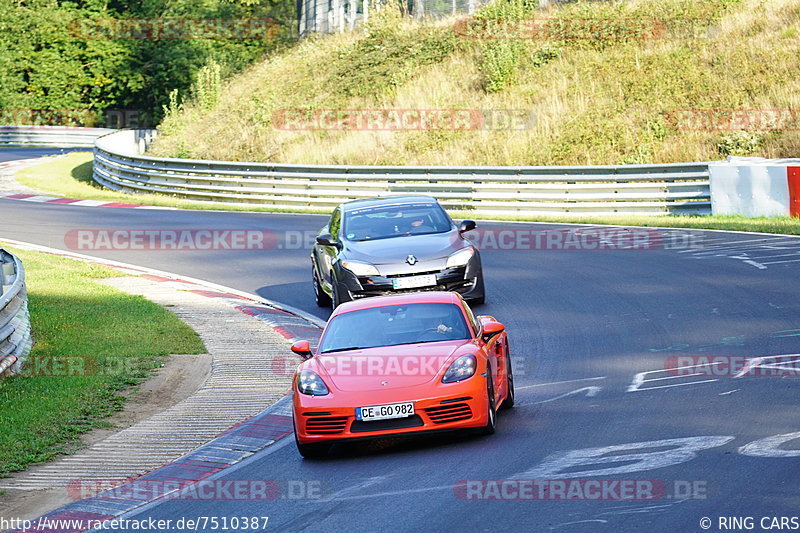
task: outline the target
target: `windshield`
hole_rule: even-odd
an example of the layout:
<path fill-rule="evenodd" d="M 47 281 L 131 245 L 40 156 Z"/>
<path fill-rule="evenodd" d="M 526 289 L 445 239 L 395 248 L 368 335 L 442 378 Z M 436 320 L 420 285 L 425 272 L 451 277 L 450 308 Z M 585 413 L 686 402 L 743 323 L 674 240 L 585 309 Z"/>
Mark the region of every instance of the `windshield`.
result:
<path fill-rule="evenodd" d="M 362 241 L 404 236 L 449 232 L 452 228 L 452 222 L 439 204 L 429 202 L 398 205 L 367 207 L 345 212 L 344 232 L 346 239 L 353 241 Z"/>
<path fill-rule="evenodd" d="M 417 343 L 467 339 L 471 338 L 462 312 L 458 305 L 447 303 L 421 303 L 419 304 L 393 305 L 353 311 L 338 315 L 331 320 L 320 343 L 319 353 Z"/>

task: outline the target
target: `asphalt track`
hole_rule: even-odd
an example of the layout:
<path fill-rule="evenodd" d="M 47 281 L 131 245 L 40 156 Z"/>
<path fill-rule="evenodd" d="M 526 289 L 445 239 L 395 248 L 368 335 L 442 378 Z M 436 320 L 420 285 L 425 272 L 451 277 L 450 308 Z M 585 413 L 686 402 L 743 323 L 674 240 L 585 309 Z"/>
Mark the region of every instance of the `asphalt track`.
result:
<path fill-rule="evenodd" d="M 726 517 L 752 518 L 754 531 L 766 530 L 762 517 L 800 517 L 800 371 L 779 371 L 782 377 L 746 376 L 682 377 L 661 371 L 678 355 L 753 357 L 797 353 L 800 336 L 800 239 L 696 231 L 693 249 L 615 250 L 487 250 L 482 253 L 489 301 L 475 312 L 494 315 L 508 327 L 518 390 L 517 407 L 500 415 L 497 434 L 489 437 L 448 436 L 345 446 L 326 461 L 301 460 L 290 437 L 217 476 L 225 480 L 272 480 L 298 489 L 273 501 L 169 501 L 146 506 L 127 515 L 125 519 L 269 516 L 266 531 L 728 531 L 720 520 Z M 324 318 L 328 313 L 314 305 L 309 276 L 308 248 L 289 246 L 296 233 L 317 231 L 324 217 L 246 213 L 88 208 L 0 200 L 0 236 L 63 249 L 67 232 L 77 229 L 197 229 L 268 230 L 278 237 L 271 250 L 179 251 L 77 251 L 212 281 L 292 305 Z M 509 488 L 500 501 L 475 499 L 499 496 L 480 480 L 579 480 L 588 493 L 587 480 L 642 481 L 667 492 L 625 501 L 612 499 L 517 498 Z M 546 230 L 564 226 L 481 223 L 481 229 Z M 455 486 L 473 480 L 470 500 Z M 712 520 L 710 529 L 700 527 L 704 516 Z"/>

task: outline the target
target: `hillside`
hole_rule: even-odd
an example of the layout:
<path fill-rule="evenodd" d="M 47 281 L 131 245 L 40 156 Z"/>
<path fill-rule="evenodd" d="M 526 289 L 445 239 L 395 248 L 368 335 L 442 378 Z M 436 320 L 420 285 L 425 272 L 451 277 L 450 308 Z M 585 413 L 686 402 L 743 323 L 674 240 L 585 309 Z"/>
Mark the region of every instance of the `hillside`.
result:
<path fill-rule="evenodd" d="M 252 67 L 218 87 L 193 92 L 212 96 L 174 104 L 161 126 L 162 134 L 151 153 L 163 156 L 298 163 L 538 165 L 553 164 L 609 164 L 714 160 L 729 155 L 800 156 L 800 121 L 797 116 L 768 110 L 800 110 L 800 0 L 635 0 L 621 3 L 579 2 L 541 13 L 519 0 L 508 0 L 483 8 L 476 21 L 445 20 L 425 25 L 401 19 L 386 9 L 360 32 L 311 38 Z M 387 131 L 290 129 L 298 110 L 403 110 L 471 110 L 471 117 L 485 110 L 513 110 L 525 113 L 521 130 L 432 128 L 413 131 Z M 498 18 L 524 21 L 513 26 L 520 29 L 533 17 L 545 32 L 516 32 L 526 38 L 485 39 Z M 728 110 L 751 110 L 732 116 Z"/>

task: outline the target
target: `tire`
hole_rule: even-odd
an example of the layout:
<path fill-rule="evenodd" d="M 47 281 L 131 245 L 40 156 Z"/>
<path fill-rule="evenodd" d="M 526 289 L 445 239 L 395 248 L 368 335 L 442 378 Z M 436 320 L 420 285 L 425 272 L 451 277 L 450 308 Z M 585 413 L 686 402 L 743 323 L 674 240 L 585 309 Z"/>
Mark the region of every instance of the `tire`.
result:
<path fill-rule="evenodd" d="M 312 280 L 315 297 L 316 304 L 320 307 L 330 307 L 332 303 L 331 297 L 323 290 L 318 280 L 315 270 L 312 265 Z"/>
<path fill-rule="evenodd" d="M 473 305 L 484 305 L 486 301 L 485 284 L 482 275 L 479 278 L 478 284 L 481 290 L 481 296 L 469 300 L 469 303 Z"/>
<path fill-rule="evenodd" d="M 303 444 L 296 442 L 299 453 L 306 459 L 317 459 L 325 457 L 329 452 L 332 445 L 328 443 L 321 443 Z"/>
<path fill-rule="evenodd" d="M 336 309 L 342 302 L 340 300 L 337 288 L 335 283 L 332 288 L 332 309 Z"/>
<path fill-rule="evenodd" d="M 493 397 L 494 397 L 493 388 L 491 381 L 491 375 L 487 379 L 487 388 L 488 410 L 489 419 L 486 425 L 480 429 L 480 434 L 485 435 L 491 435 L 495 433 L 496 427 L 496 410 Z"/>
<path fill-rule="evenodd" d="M 511 361 L 510 354 L 506 350 L 507 378 L 507 386 L 508 392 L 506 398 L 501 405 L 501 409 L 505 410 L 513 407 L 515 403 L 515 392 L 513 374 L 512 366 Z"/>

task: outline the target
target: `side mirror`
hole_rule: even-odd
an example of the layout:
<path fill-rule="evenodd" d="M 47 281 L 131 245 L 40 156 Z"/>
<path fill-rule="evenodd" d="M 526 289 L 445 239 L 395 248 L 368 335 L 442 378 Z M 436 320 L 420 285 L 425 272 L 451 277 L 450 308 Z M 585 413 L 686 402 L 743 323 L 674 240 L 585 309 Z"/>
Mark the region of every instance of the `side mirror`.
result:
<path fill-rule="evenodd" d="M 294 343 L 291 347 L 291 351 L 299 355 L 304 359 L 308 359 L 312 357 L 312 353 L 309 341 L 305 340 L 301 340 Z"/>
<path fill-rule="evenodd" d="M 482 324 L 482 339 L 487 342 L 495 335 L 502 333 L 505 329 L 503 324 L 495 321 L 489 321 Z"/>
<path fill-rule="evenodd" d="M 332 246 L 338 248 L 340 247 L 340 243 L 334 240 L 332 236 L 328 233 L 324 233 L 316 237 L 316 243 L 323 246 Z"/>
<path fill-rule="evenodd" d="M 459 228 L 459 233 L 465 233 L 475 229 L 476 227 L 476 222 L 473 220 L 463 220 L 460 225 Z"/>

